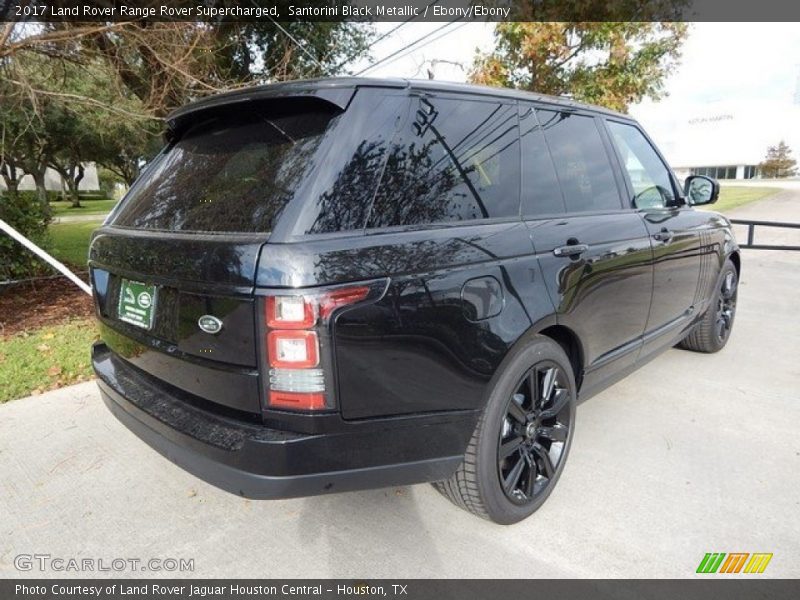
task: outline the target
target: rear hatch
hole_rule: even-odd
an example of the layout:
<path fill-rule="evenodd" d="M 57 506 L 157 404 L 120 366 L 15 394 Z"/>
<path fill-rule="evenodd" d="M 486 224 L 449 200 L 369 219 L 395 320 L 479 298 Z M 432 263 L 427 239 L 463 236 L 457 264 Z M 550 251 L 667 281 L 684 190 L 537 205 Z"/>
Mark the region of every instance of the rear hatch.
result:
<path fill-rule="evenodd" d="M 182 120 L 183 129 L 172 133 L 172 141 L 153 161 L 103 227 L 94 234 L 90 251 L 90 264 L 103 341 L 110 349 L 157 379 L 188 392 L 209 408 L 261 415 L 258 375 L 256 303 L 253 295 L 259 252 L 286 206 L 308 183 L 318 154 L 324 152 L 325 137 L 342 111 L 332 104 L 312 98 L 280 98 L 237 107 L 235 112 L 225 105 L 200 112 Z"/>

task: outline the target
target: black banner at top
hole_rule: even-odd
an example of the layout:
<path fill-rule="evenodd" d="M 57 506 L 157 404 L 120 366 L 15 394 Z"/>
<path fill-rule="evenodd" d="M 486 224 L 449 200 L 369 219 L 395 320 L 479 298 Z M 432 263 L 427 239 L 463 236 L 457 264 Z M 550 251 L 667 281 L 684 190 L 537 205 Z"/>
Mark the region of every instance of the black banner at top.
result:
<path fill-rule="evenodd" d="M 0 0 L 0 21 L 77 22 L 170 21 L 237 22 L 273 20 L 278 21 L 362 21 L 367 22 L 412 20 L 422 22 L 442 21 L 486 22 L 515 21 L 625 21 L 640 22 L 663 21 L 800 21 L 800 3 L 796 0 L 623 0 L 197 0 Z"/>

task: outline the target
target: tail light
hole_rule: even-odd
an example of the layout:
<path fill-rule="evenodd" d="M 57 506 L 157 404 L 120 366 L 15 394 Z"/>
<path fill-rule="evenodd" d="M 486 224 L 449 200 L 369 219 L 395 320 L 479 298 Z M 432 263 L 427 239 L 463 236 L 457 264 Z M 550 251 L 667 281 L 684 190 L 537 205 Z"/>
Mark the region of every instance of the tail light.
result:
<path fill-rule="evenodd" d="M 383 295 L 388 282 L 384 280 L 366 285 L 340 287 L 329 290 L 309 293 L 290 293 L 267 296 L 264 303 L 265 347 L 269 374 L 266 396 L 266 407 L 282 410 L 295 410 L 316 411 L 334 408 L 333 395 L 330 388 L 331 357 L 329 325 L 334 314 L 340 308 Z"/>

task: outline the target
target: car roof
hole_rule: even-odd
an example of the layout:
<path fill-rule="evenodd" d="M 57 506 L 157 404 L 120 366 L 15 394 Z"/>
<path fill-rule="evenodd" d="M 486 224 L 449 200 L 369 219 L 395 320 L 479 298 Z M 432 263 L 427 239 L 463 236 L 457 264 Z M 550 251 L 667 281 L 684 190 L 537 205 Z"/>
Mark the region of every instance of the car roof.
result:
<path fill-rule="evenodd" d="M 219 106 L 262 98 L 289 96 L 318 96 L 344 109 L 357 87 L 377 87 L 400 88 L 423 91 L 455 93 L 533 101 L 578 110 L 584 110 L 609 115 L 628 120 L 633 120 L 630 116 L 598 106 L 581 103 L 569 98 L 536 93 L 521 90 L 470 84 L 445 82 L 430 80 L 391 78 L 334 77 L 291 81 L 247 87 L 207 97 L 181 107 L 168 116 L 167 122 L 171 125 L 197 111 Z"/>

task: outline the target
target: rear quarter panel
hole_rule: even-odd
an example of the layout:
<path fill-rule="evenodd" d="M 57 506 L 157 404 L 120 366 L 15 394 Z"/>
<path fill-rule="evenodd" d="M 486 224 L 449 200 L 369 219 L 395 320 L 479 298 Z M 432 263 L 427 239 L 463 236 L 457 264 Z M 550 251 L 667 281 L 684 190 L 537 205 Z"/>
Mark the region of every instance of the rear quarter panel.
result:
<path fill-rule="evenodd" d="M 345 419 L 353 419 L 434 411 L 482 409 L 488 384 L 509 349 L 532 324 L 531 313 L 552 313 L 552 306 L 544 288 L 537 294 L 534 287 L 542 281 L 525 225 L 516 221 L 333 238 L 288 245 L 266 244 L 262 252 L 257 287 L 301 287 L 350 282 L 389 277 L 390 282 L 384 297 L 374 304 L 351 309 L 338 316 L 333 327 L 338 401 Z M 497 312 L 498 301 L 482 291 L 499 287 L 502 298 Z"/>

